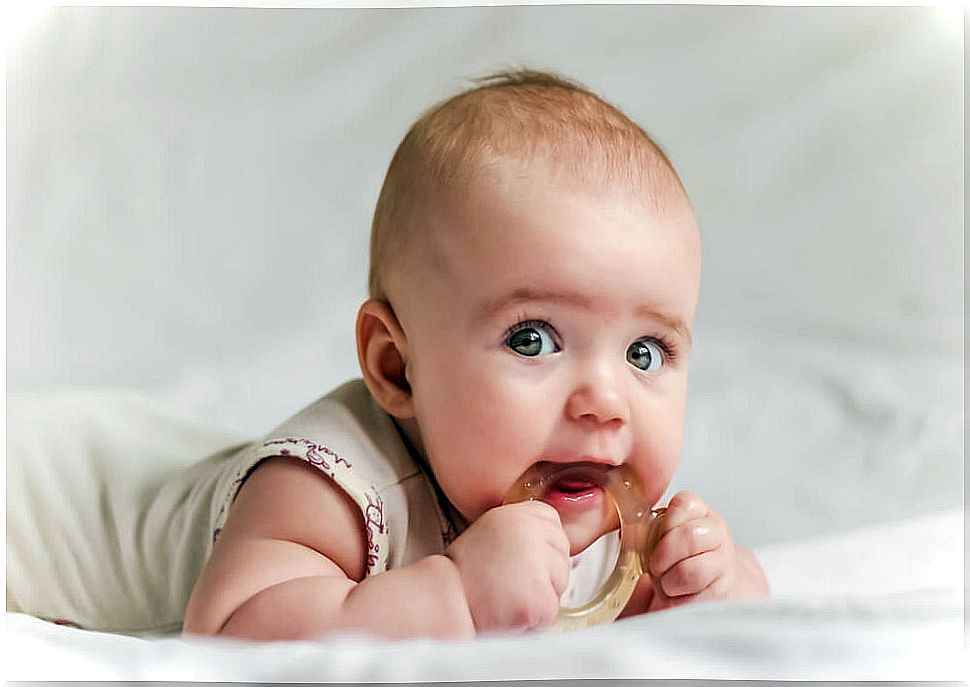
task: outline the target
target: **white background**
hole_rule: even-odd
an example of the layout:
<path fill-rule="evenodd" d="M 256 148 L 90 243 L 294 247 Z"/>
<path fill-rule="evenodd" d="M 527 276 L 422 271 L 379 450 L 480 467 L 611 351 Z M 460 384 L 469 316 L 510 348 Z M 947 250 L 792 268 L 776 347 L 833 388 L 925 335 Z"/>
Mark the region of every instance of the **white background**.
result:
<path fill-rule="evenodd" d="M 685 457 L 673 488 L 694 488 L 720 509 L 745 544 L 763 544 L 960 505 L 963 479 L 963 65 L 961 21 L 951 10 L 926 7 L 575 6 L 385 9 L 60 8 L 45 15 L 9 47 L 7 79 L 8 390 L 15 393 L 82 385 L 133 387 L 206 422 L 256 436 L 356 372 L 352 322 L 365 293 L 368 226 L 385 169 L 404 131 L 426 108 L 492 70 L 525 65 L 560 71 L 611 100 L 658 139 L 676 165 L 696 207 L 704 242 L 704 276 L 697 320 Z"/>

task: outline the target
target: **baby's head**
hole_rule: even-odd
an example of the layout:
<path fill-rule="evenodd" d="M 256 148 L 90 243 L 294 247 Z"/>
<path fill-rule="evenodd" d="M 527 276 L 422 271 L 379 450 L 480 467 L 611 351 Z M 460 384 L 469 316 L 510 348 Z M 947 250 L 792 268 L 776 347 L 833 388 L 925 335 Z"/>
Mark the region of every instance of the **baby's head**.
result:
<path fill-rule="evenodd" d="M 630 465 L 643 480 L 651 506 L 664 494 L 681 452 L 691 325 L 699 289 L 700 243 L 690 204 L 675 171 L 659 147 L 621 112 L 579 86 L 549 74 L 523 71 L 486 78 L 479 85 L 432 108 L 409 131 L 392 160 L 375 212 L 371 247 L 370 298 L 361 308 L 357 325 L 358 352 L 366 383 L 378 402 L 394 417 L 429 464 L 446 496 L 469 522 L 499 503 L 520 474 L 535 463 L 586 461 Z M 566 494 L 556 505 L 576 552 L 600 534 L 609 505 Z"/>

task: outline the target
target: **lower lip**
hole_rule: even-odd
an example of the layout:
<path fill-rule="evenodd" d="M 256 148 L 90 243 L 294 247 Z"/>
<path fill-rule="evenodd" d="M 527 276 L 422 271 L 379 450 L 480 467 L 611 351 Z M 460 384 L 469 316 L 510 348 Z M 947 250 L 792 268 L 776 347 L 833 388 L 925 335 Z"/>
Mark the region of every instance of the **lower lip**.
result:
<path fill-rule="evenodd" d="M 541 499 L 559 510 L 567 509 L 571 511 L 576 510 L 585 510 L 599 505 L 604 494 L 602 488 L 598 486 L 591 486 L 586 489 L 575 491 L 563 491 L 554 487 L 548 490 Z"/>

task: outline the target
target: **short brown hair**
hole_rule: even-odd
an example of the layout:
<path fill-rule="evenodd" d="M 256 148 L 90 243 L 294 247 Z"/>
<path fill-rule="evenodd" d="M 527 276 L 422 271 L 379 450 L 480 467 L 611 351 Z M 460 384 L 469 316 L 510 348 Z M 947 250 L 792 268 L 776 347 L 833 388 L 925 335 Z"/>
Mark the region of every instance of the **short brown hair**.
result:
<path fill-rule="evenodd" d="M 551 170 L 593 182 L 594 178 L 646 188 L 653 207 L 659 210 L 660 200 L 673 190 L 686 195 L 678 175 L 659 146 L 621 111 L 577 83 L 556 74 L 528 69 L 500 72 L 472 80 L 478 85 L 443 101 L 426 111 L 407 132 L 392 158 L 375 209 L 372 226 L 368 290 L 371 298 L 386 300 L 384 277 L 390 259 L 401 254 L 419 223 L 414 222 L 422 201 L 428 202 L 435 194 L 458 187 L 484 173 L 490 164 L 507 158 L 522 161 L 543 160 Z"/>

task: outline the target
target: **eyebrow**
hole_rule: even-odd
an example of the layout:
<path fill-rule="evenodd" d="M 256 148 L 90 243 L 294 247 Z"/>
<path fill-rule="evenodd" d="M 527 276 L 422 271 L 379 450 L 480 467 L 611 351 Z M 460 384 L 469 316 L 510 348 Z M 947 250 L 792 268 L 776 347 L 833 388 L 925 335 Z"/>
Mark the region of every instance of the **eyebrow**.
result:
<path fill-rule="evenodd" d="M 558 303 L 586 309 L 592 309 L 591 301 L 585 295 L 575 292 L 565 292 L 537 289 L 530 287 L 520 287 L 500 297 L 486 301 L 478 308 L 476 319 L 486 319 L 513 305 L 529 302 L 541 301 Z M 690 344 L 692 340 L 690 330 L 681 319 L 667 315 L 647 306 L 639 306 L 633 313 L 637 316 L 658 321 L 671 330 L 677 333 Z"/>

